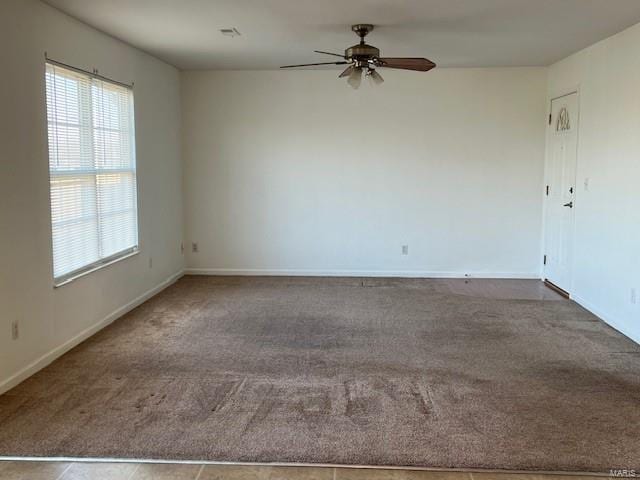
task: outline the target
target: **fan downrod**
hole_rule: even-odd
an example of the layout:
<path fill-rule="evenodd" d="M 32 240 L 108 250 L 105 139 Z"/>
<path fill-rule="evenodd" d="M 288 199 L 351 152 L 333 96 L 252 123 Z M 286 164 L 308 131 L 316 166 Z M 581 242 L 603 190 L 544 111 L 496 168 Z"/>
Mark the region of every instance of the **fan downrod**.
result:
<path fill-rule="evenodd" d="M 370 24 L 356 24 L 351 26 L 352 30 L 352 31 L 356 33 L 361 39 L 361 43 L 364 43 L 364 38 L 374 29 L 374 25 Z"/>

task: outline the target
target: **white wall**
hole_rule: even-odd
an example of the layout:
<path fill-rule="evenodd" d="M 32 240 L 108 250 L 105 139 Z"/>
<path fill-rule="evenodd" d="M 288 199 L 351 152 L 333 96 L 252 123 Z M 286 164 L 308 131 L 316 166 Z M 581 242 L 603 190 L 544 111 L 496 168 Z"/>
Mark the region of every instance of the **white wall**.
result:
<path fill-rule="evenodd" d="M 549 70 L 549 98 L 579 87 L 580 114 L 577 177 L 574 278 L 572 292 L 573 298 L 620 330 L 640 343 L 640 24 L 625 31 L 575 54 L 551 66 Z M 633 287 L 636 291 L 636 305 L 631 300 Z M 588 178 L 588 190 L 584 185 Z"/>
<path fill-rule="evenodd" d="M 366 85 L 354 92 L 334 71 L 298 71 L 186 72 L 182 78 L 183 141 L 186 242 L 198 242 L 199 253 L 187 253 L 187 265 L 192 272 L 346 274 L 378 275 L 459 276 L 538 277 L 540 269 L 541 195 L 544 155 L 546 68 L 494 68 L 490 69 L 438 69 L 426 74 L 384 70 L 386 83 L 376 89 Z M 401 256 L 401 245 L 409 245 L 409 256 Z"/>
<path fill-rule="evenodd" d="M 0 4 L 0 156 L 0 376 L 0 393 L 68 347 L 83 332 L 88 333 L 114 317 L 138 298 L 181 271 L 184 264 L 180 249 L 182 227 L 179 73 L 176 69 L 90 28 L 35 0 L 3 0 Z M 86 69 L 99 68 L 104 75 L 126 82 L 135 82 L 135 97 L 140 210 L 140 254 L 86 276 L 58 289 L 53 289 L 44 86 L 44 51 L 52 58 Z M 11 321 L 19 319 L 20 339 L 11 341 Z M 153 269 L 148 266 L 148 258 L 153 256 Z"/>

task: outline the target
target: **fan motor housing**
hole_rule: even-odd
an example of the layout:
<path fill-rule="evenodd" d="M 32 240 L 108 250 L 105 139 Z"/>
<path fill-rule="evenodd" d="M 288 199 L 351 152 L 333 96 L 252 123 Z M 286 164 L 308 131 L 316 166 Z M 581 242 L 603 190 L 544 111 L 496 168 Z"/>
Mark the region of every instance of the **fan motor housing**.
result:
<path fill-rule="evenodd" d="M 356 60 L 368 60 L 379 57 L 380 53 L 379 49 L 373 46 L 362 43 L 361 44 L 357 44 L 350 47 L 345 50 L 345 57 L 349 60 L 353 59 Z"/>

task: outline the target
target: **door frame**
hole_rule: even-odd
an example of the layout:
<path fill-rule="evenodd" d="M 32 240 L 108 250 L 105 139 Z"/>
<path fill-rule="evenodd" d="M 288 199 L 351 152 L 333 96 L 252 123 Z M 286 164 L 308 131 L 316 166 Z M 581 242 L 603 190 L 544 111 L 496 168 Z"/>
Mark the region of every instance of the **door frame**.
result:
<path fill-rule="evenodd" d="M 579 191 L 577 183 L 579 164 L 580 130 L 580 120 L 581 106 L 580 85 L 576 85 L 572 87 L 558 90 L 547 97 L 547 111 L 545 127 L 545 145 L 544 164 L 543 183 L 541 191 L 542 201 L 542 218 L 540 258 L 540 277 L 542 281 L 546 281 L 545 274 L 544 258 L 546 247 L 547 217 L 547 200 L 546 189 L 549 179 L 550 153 L 552 126 L 549 122 L 549 117 L 552 113 L 552 105 L 555 100 L 574 94 L 576 94 L 578 108 L 577 117 L 577 122 L 578 128 L 576 132 L 576 163 L 574 185 L 575 183 L 575 199 L 573 221 L 571 226 L 572 232 L 570 249 L 575 253 L 576 235 L 576 223 L 575 219 L 577 214 Z M 575 269 L 575 255 L 571 255 L 571 271 L 567 293 L 570 299 L 573 295 L 575 279 L 574 275 Z"/>

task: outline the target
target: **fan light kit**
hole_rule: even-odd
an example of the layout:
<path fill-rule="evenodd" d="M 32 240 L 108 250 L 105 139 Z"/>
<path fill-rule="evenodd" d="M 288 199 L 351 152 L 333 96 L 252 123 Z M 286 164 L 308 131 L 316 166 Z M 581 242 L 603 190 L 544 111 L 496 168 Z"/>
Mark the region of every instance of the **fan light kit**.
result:
<path fill-rule="evenodd" d="M 343 54 L 321 51 L 313 51 L 317 53 L 341 57 L 341 61 L 282 66 L 281 68 L 293 68 L 323 65 L 349 65 L 339 76 L 339 78 L 347 77 L 347 83 L 355 89 L 359 88 L 364 74 L 371 84 L 378 85 L 385 81 L 375 69 L 380 68 L 391 68 L 426 72 L 434 68 L 437 64 L 425 58 L 400 58 L 380 57 L 380 49 L 365 43 L 364 37 L 373 30 L 374 26 L 370 24 L 357 24 L 352 26 L 352 30 L 360 37 L 360 42 L 346 49 Z"/>

